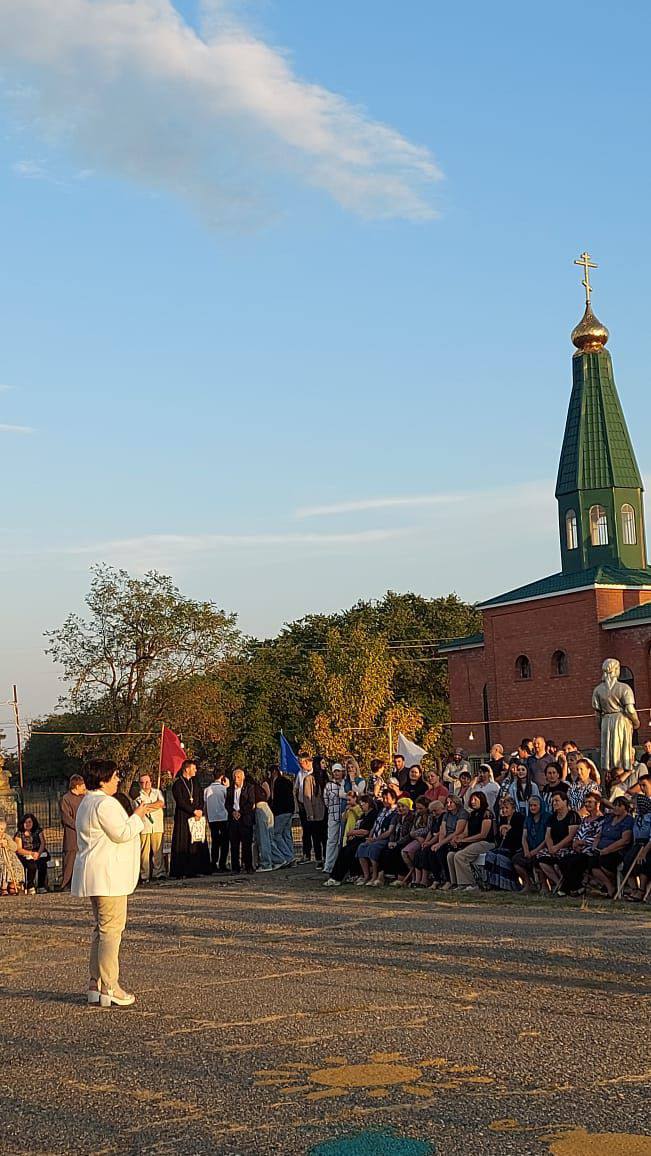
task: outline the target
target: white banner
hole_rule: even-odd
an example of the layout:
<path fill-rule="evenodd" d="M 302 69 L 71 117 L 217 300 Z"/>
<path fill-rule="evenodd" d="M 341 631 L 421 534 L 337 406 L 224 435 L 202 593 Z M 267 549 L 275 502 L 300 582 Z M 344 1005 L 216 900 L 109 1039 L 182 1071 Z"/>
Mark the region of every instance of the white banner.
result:
<path fill-rule="evenodd" d="M 406 766 L 412 766 L 421 763 L 422 759 L 427 756 L 427 751 L 415 743 L 409 740 L 401 733 L 399 732 L 396 753 L 403 756 Z"/>

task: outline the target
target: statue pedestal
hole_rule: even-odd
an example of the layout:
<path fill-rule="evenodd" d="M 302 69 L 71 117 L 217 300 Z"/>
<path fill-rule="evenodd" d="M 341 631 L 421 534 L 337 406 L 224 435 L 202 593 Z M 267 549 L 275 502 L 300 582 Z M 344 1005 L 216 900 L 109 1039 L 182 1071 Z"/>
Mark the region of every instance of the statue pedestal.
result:
<path fill-rule="evenodd" d="M 15 790 L 7 785 L 0 782 L 0 816 L 6 817 L 7 823 L 7 831 L 12 838 L 17 827 L 19 810 L 19 793 Z"/>

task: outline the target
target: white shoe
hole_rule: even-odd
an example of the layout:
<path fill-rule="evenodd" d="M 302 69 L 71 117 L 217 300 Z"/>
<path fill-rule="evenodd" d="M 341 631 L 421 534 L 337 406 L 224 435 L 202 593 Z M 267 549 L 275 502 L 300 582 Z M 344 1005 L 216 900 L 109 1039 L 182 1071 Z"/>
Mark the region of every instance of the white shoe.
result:
<path fill-rule="evenodd" d="M 113 990 L 109 989 L 108 991 L 99 993 L 100 996 L 99 1001 L 101 1007 L 108 1008 L 112 1005 L 120 1007 L 125 1007 L 130 1006 L 135 1003 L 135 995 L 125 992 L 120 995 L 116 994 Z"/>
<path fill-rule="evenodd" d="M 96 1005 L 96 1006 L 100 1004 L 100 994 L 99 990 L 89 988 L 87 992 L 87 1001 L 89 1005 Z"/>
<path fill-rule="evenodd" d="M 329 878 L 323 885 L 326 887 L 337 887 L 341 886 L 341 883 L 333 878 Z"/>
<path fill-rule="evenodd" d="M 355 881 L 356 886 L 365 886 L 367 881 L 366 880 L 363 875 L 360 878 Z"/>
<path fill-rule="evenodd" d="M 26 893 L 29 895 L 35 895 L 36 893 L 36 888 L 32 887 L 28 888 Z"/>
<path fill-rule="evenodd" d="M 258 873 L 264 873 L 271 872 L 273 869 L 272 865 L 267 867 L 258 867 Z"/>

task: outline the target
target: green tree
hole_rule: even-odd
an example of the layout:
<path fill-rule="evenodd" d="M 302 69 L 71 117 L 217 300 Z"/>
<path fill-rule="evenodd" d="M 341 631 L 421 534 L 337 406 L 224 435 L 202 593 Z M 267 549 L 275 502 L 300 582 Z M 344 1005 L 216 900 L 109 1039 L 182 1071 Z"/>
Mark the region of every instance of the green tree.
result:
<path fill-rule="evenodd" d="M 220 730 L 216 719 L 214 728 L 207 726 L 205 708 L 208 680 L 216 680 L 225 657 L 235 651 L 240 641 L 234 619 L 211 602 L 191 600 L 180 593 L 170 578 L 153 571 L 138 579 L 104 564 L 93 567 L 91 585 L 86 601 L 89 613 L 85 619 L 72 613 L 60 628 L 48 633 L 48 652 L 63 669 L 63 679 L 70 685 L 65 704 L 73 713 L 94 717 L 96 724 L 92 729 L 116 733 L 114 737 L 67 739 L 66 748 L 73 754 L 97 753 L 116 758 L 126 769 L 130 780 L 141 766 L 154 760 L 160 726 L 182 712 L 192 733 L 194 722 L 207 733 Z"/>
<path fill-rule="evenodd" d="M 360 624 L 345 632 L 334 627 L 328 631 L 324 652 L 310 654 L 310 665 L 319 697 L 320 707 L 314 721 L 314 738 L 318 749 L 329 758 L 354 751 L 367 759 L 379 749 L 386 749 L 386 737 L 383 731 L 382 714 L 392 701 L 391 687 L 394 665 L 384 637 L 368 633 Z"/>
<path fill-rule="evenodd" d="M 71 753 L 67 746 L 67 736 L 61 732 L 81 731 L 93 729 L 92 721 L 84 714 L 67 712 L 48 715 L 32 723 L 29 736 L 24 748 L 23 759 L 25 783 L 28 787 L 35 783 L 54 782 L 62 782 L 75 773 L 79 773 L 82 765 L 80 757 Z"/>

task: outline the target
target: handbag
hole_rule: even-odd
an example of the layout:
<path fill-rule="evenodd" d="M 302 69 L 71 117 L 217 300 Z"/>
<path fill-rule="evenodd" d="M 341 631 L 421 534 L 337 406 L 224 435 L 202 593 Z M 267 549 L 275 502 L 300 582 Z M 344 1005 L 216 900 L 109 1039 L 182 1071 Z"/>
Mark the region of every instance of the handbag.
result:
<path fill-rule="evenodd" d="M 191 843 L 201 843 L 206 841 L 206 820 L 204 816 L 197 818 L 193 816 L 188 818 L 188 823 L 190 834 L 190 839 Z"/>

